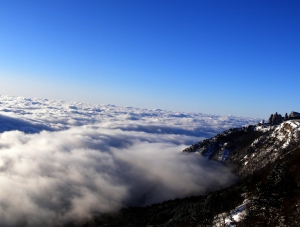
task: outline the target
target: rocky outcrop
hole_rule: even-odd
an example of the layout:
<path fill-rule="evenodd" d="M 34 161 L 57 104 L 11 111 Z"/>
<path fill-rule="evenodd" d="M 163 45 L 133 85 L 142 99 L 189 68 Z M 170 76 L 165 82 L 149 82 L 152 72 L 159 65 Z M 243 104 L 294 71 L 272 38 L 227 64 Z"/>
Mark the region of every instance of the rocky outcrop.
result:
<path fill-rule="evenodd" d="M 300 113 L 293 111 L 292 111 L 289 116 L 289 118 L 295 119 L 296 118 L 300 118 Z"/>

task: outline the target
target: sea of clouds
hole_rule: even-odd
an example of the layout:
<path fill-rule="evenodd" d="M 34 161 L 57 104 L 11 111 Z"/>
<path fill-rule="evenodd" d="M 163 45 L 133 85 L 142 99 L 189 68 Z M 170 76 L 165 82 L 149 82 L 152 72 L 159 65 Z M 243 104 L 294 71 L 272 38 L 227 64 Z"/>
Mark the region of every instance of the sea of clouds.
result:
<path fill-rule="evenodd" d="M 239 117 L 207 115 L 192 113 L 182 113 L 158 110 L 147 110 L 128 107 L 118 107 L 110 105 L 99 105 L 5 96 L 0 96 L 0 226 L 61 226 L 72 223 L 78 225 L 95 214 L 113 211 L 123 207 L 132 206 L 143 206 L 179 197 L 203 194 L 216 189 L 230 185 L 236 179 L 229 168 L 222 164 L 204 159 L 201 155 L 180 152 L 189 145 L 228 128 L 255 123 L 258 119 L 243 118 Z"/>

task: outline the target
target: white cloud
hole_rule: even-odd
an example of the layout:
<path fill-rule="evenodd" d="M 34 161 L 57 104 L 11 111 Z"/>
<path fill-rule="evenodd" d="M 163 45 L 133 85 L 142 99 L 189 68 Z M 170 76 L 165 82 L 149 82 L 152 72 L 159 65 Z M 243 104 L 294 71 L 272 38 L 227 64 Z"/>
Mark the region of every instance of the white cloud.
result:
<path fill-rule="evenodd" d="M 218 163 L 209 161 L 196 154 L 186 154 L 181 152 L 186 146 L 210 136 L 227 128 L 254 122 L 254 119 L 185 113 L 181 113 L 157 110 L 145 110 L 128 107 L 117 107 L 110 105 L 94 105 L 37 99 L 29 99 L 17 97 L 0 96 L 0 152 L 0 226 L 54 226 L 66 223 L 77 223 L 88 218 L 95 213 L 111 211 L 125 206 L 136 205 L 145 205 L 183 196 L 200 194 L 232 183 L 235 179 L 229 168 Z"/>
<path fill-rule="evenodd" d="M 48 132 L 44 131 L 38 134 L 28 134 L 18 131 L 3 132 L 0 136 L 0 183 L 1 187 L 0 202 L 0 226 L 50 226 L 71 221 L 79 221 L 87 218 L 95 212 L 105 212 L 129 205 L 145 205 L 169 199 L 191 195 L 205 193 L 213 188 L 229 185 L 234 178 L 229 169 L 217 163 L 208 162 L 198 155 L 184 154 L 180 152 L 185 146 L 172 143 L 173 138 L 157 138 L 143 132 L 132 132 L 83 126 L 56 132 Z"/>

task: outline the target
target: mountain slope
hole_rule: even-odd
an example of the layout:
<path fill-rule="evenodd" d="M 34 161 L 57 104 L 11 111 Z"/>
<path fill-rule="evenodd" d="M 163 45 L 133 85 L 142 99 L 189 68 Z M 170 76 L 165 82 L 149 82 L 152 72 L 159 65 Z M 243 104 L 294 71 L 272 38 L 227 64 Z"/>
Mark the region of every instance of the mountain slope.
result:
<path fill-rule="evenodd" d="M 95 226 L 174 226 L 253 226 L 300 226 L 300 192 L 299 188 L 300 180 L 300 121 L 293 118 L 278 125 L 250 126 L 246 127 L 229 129 L 209 139 L 204 140 L 185 149 L 184 152 L 193 152 L 198 153 L 210 159 L 222 162 L 226 165 L 234 165 L 234 170 L 240 177 L 240 181 L 228 188 L 216 191 L 206 195 L 174 200 L 141 208 L 132 208 L 124 209 L 118 212 L 97 216 L 90 222 L 85 224 L 84 227 Z"/>
<path fill-rule="evenodd" d="M 249 175 L 265 166 L 269 163 L 273 162 L 279 158 L 281 158 L 291 150 L 297 147 L 300 141 L 300 120 L 296 119 L 286 121 L 278 125 L 268 126 L 251 126 L 240 128 L 235 128 L 227 130 L 210 139 L 207 139 L 193 145 L 185 149 L 184 152 L 195 152 L 200 153 L 210 159 L 232 163 L 236 165 L 235 170 L 240 176 L 245 176 Z"/>

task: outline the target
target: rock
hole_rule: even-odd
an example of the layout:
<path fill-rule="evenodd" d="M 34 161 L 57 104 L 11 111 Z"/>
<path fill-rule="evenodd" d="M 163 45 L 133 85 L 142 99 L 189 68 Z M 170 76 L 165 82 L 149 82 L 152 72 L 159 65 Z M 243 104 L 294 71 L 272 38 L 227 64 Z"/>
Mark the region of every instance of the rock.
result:
<path fill-rule="evenodd" d="M 289 116 L 289 118 L 300 118 L 300 113 L 293 111 L 292 111 Z"/>

